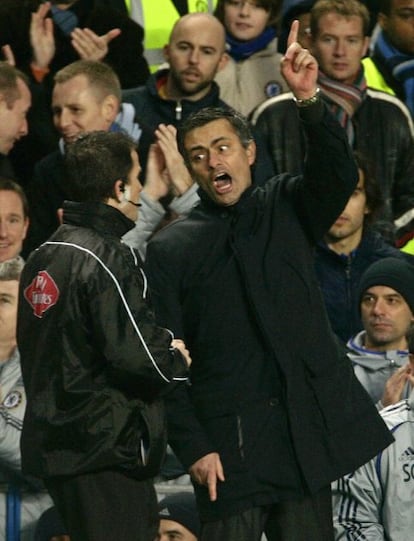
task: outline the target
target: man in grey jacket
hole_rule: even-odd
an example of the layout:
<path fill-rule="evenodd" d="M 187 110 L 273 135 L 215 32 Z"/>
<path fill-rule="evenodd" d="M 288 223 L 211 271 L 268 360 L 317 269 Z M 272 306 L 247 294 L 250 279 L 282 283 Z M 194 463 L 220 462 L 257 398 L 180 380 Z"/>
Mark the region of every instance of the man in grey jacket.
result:
<path fill-rule="evenodd" d="M 414 526 L 414 516 L 412 510 L 412 504 L 414 497 L 414 390 L 408 398 L 386 408 L 381 411 L 381 415 L 395 438 L 395 442 L 367 463 L 354 472 L 333 483 L 333 513 L 335 533 L 335 541 L 345 540 L 349 541 L 363 539 L 367 541 L 406 541 L 411 538 Z M 408 345 L 411 370 L 407 372 L 407 380 L 414 386 L 414 334 L 409 332 Z"/>
<path fill-rule="evenodd" d="M 26 395 L 23 383 L 20 362 L 20 356 L 16 342 L 16 331 L 18 296 L 19 281 L 24 262 L 21 256 L 0 262 L 0 389 L 1 393 L 0 406 L 0 539 L 5 539 L 4 534 L 8 531 L 19 532 L 21 541 L 28 541 L 33 539 L 34 528 L 41 513 L 53 504 L 45 489 L 24 478 L 21 472 L 21 464 L 20 443 L 23 420 L 26 408 Z M 7 503 L 15 503 L 16 513 L 7 513 Z"/>
<path fill-rule="evenodd" d="M 350 350 L 348 355 L 352 362 L 356 376 L 379 408 L 394 404 L 403 398 L 407 398 L 411 391 L 410 374 L 411 366 L 408 360 L 407 341 L 406 336 L 413 323 L 414 317 L 414 267 L 402 260 L 390 257 L 377 261 L 368 268 L 362 276 L 359 286 L 360 311 L 364 330 L 349 340 L 347 345 Z"/>

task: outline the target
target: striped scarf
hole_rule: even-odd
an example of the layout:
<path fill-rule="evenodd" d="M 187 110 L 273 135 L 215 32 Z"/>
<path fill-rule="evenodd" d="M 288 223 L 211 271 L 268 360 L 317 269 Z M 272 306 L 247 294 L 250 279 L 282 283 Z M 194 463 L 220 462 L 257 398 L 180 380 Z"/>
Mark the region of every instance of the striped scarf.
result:
<path fill-rule="evenodd" d="M 366 94 L 367 85 L 362 67 L 354 83 L 350 85 L 329 78 L 320 71 L 318 77 L 318 83 L 326 99 L 327 104 L 332 113 L 346 131 L 350 145 L 353 146 L 355 138 L 354 128 L 352 121 L 352 117 L 364 99 Z"/>

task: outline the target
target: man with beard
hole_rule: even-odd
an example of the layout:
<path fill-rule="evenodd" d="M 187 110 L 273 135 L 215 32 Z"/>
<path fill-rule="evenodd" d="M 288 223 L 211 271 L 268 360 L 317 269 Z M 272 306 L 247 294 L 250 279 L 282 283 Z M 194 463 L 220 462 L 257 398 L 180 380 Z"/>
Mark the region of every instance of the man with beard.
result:
<path fill-rule="evenodd" d="M 219 89 L 214 80 L 216 74 L 224 65 L 226 61 L 225 50 L 225 31 L 220 22 L 214 17 L 206 13 L 193 13 L 181 17 L 174 26 L 171 32 L 169 42 L 164 48 L 165 59 L 169 64 L 168 68 L 159 70 L 148 79 L 146 85 L 124 92 L 123 101 L 129 102 L 134 105 L 137 117 L 141 124 L 149 128 L 153 134 L 160 124 L 169 124 L 177 126 L 193 112 L 208 106 L 226 106 L 219 98 Z M 150 141 L 145 144 L 142 138 L 140 142 L 140 154 L 141 162 L 145 163 Z"/>
<path fill-rule="evenodd" d="M 390 256 L 373 263 L 361 277 L 358 294 L 361 317 L 364 329 L 348 341 L 349 357 L 353 365 L 355 374 L 379 409 L 388 406 L 408 397 L 412 389 L 410 382 L 411 366 L 409 362 L 407 347 L 407 335 L 414 322 L 414 292 L 413 288 L 414 268 L 408 263 Z"/>

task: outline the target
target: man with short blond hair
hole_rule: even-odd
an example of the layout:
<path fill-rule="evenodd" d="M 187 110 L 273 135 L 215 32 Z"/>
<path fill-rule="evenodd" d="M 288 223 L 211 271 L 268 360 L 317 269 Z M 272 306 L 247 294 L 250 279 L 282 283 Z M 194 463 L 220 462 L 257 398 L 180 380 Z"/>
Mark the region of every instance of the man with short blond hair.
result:
<path fill-rule="evenodd" d="M 396 227 L 410 227 L 411 217 L 414 206 L 414 153 L 413 124 L 407 107 L 395 97 L 370 89 L 367 84 L 361 60 L 367 52 L 369 41 L 367 36 L 369 21 L 367 9 L 357 0 L 318 0 L 311 10 L 312 51 L 319 63 L 318 85 L 324 101 L 347 132 L 350 145 L 372 162 L 374 179 L 379 183 L 385 203 L 380 218 L 392 224 L 397 218 Z M 303 131 L 300 126 L 290 94 L 284 94 L 266 101 L 257 109 L 252 120 L 255 130 L 266 143 L 276 173 L 288 170 L 293 173 L 302 173 L 306 148 Z"/>
<path fill-rule="evenodd" d="M 63 201 L 68 198 L 68 186 L 63 164 L 65 149 L 80 134 L 96 130 L 113 131 L 125 131 L 138 143 L 142 130 L 137 124 L 132 106 L 128 104 L 121 104 L 121 89 L 119 79 L 111 67 L 101 62 L 89 60 L 79 60 L 62 68 L 55 76 L 55 83 L 52 96 L 52 111 L 54 124 L 61 137 L 59 144 L 59 149 L 47 155 L 35 165 L 33 178 L 28 189 L 28 194 L 32 217 L 32 224 L 26 248 L 27 253 L 36 248 L 50 236 L 59 227 L 58 209 L 62 207 Z"/>

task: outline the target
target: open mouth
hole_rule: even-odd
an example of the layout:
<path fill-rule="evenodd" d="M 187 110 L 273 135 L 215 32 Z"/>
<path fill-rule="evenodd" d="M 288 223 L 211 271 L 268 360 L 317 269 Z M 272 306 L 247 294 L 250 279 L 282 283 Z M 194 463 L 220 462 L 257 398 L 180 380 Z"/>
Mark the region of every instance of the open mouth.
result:
<path fill-rule="evenodd" d="M 218 194 L 222 194 L 226 193 L 230 191 L 232 187 L 232 180 L 230 176 L 226 173 L 224 172 L 216 175 L 213 181 L 213 183 L 215 190 Z"/>

